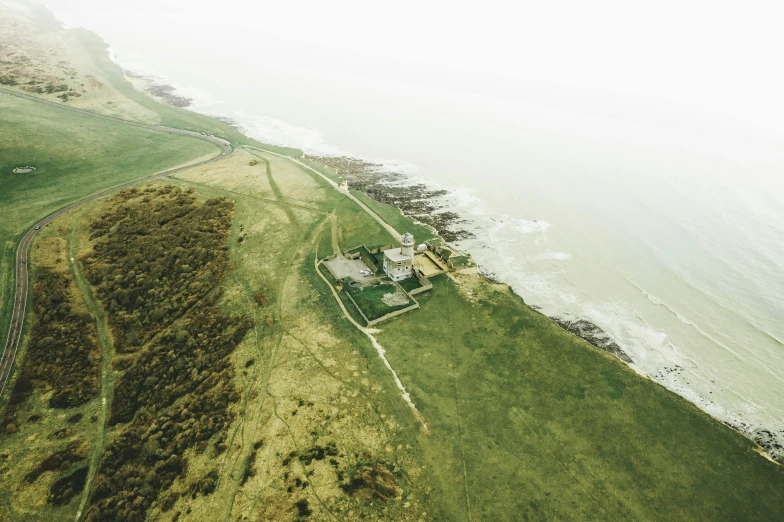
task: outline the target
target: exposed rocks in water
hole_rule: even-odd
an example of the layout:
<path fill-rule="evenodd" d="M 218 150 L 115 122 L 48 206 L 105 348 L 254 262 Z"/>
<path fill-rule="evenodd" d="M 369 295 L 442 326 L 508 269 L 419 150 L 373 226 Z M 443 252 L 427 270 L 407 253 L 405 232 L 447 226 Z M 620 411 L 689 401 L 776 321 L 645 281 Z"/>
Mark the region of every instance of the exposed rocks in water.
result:
<path fill-rule="evenodd" d="M 725 424 L 749 437 L 768 453 L 771 459 L 784 466 L 784 447 L 781 442 L 784 440 L 784 430 L 780 430 L 776 433 L 768 429 L 762 428 L 757 428 L 745 423 L 736 423 L 724 421 Z"/>
<path fill-rule="evenodd" d="M 446 195 L 449 191 L 441 189 L 432 189 L 423 184 L 410 184 L 410 179 L 403 174 L 382 170 L 382 165 L 344 156 L 317 156 L 307 155 L 310 159 L 335 170 L 343 177 L 348 180 L 349 188 L 361 192 L 376 201 L 397 207 L 406 215 L 434 228 L 445 241 L 454 242 L 472 237 L 473 235 L 459 226 L 467 221 L 455 213 L 447 210 L 436 202 L 436 198 Z"/>
<path fill-rule="evenodd" d="M 153 85 L 146 90 L 148 92 L 168 104 L 177 107 L 189 107 L 192 103 L 193 99 L 176 94 L 174 87 L 167 85 L 159 85 Z"/>
<path fill-rule="evenodd" d="M 616 342 L 611 339 L 607 333 L 595 324 L 583 319 L 572 320 L 559 317 L 551 317 L 555 322 L 565 330 L 578 336 L 598 348 L 608 352 L 614 355 L 624 362 L 631 364 L 633 361 L 620 347 Z"/>
<path fill-rule="evenodd" d="M 240 124 L 234 120 L 230 118 L 222 116 L 211 116 L 212 118 L 232 127 L 240 132 L 244 132 L 244 131 Z"/>
<path fill-rule="evenodd" d="M 154 77 L 141 75 L 125 69 L 125 74 L 130 78 L 144 82 L 143 90 L 167 104 L 177 107 L 185 108 L 192 105 L 193 99 L 177 94 L 175 88 L 169 85 L 159 83 L 159 79 Z"/>

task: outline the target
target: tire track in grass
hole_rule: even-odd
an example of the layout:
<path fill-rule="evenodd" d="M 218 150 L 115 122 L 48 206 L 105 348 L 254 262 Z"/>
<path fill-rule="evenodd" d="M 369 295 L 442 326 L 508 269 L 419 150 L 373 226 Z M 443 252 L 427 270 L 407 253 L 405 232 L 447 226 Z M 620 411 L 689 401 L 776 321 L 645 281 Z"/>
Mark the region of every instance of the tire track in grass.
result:
<path fill-rule="evenodd" d="M 284 328 L 284 334 L 292 338 L 308 353 L 308 357 L 314 359 L 319 366 L 329 375 L 351 389 L 355 390 L 361 395 L 369 401 L 369 399 L 360 388 L 341 379 L 329 371 L 315 355 L 311 352 L 303 341 Z M 319 230 L 314 234 L 311 248 L 316 256 L 319 241 L 323 232 L 324 221 L 315 223 L 311 230 L 317 229 Z M 259 489 L 253 497 L 250 504 L 249 511 L 252 513 L 255 507 L 264 493 L 264 490 L 268 488 L 272 483 Z M 377 417 L 383 431 L 387 437 L 387 439 L 391 439 L 388 428 L 381 417 L 379 412 L 375 409 L 371 408 Z M 333 242 L 337 237 L 336 231 L 337 227 L 337 220 L 335 214 L 327 214 L 331 222 L 332 234 Z M 314 437 L 316 438 L 332 423 L 332 419 L 319 429 L 318 434 Z M 271 371 L 273 371 L 285 363 L 276 364 L 277 352 L 275 358 L 272 362 L 272 366 Z M 266 390 L 266 395 L 274 400 L 276 399 Z M 291 436 L 291 431 L 288 425 L 284 422 L 290 434 Z M 267 462 L 266 458 L 261 462 L 264 466 Z M 325 213 L 318 211 L 321 215 Z M 337 251 L 338 246 L 334 245 Z M 256 422 L 260 419 L 259 415 Z M 326 405 L 332 405 L 325 402 Z M 259 414 L 261 410 L 260 405 Z"/>
<path fill-rule="evenodd" d="M 232 464 L 233 468 L 246 462 L 249 457 L 252 445 L 245 445 L 245 427 L 248 417 L 247 405 L 257 382 L 261 384 L 262 396 L 257 409 L 250 439 L 255 438 L 268 394 L 267 386 L 272 372 L 276 355 L 282 341 L 285 329 L 276 326 L 274 336 L 278 337 L 267 361 L 263 366 L 261 362 L 254 372 L 253 382 L 246 392 L 242 412 L 240 416 L 240 424 L 233 433 L 228 447 L 232 448 L 238 432 L 243 443 L 242 450 Z M 260 158 L 265 162 L 268 180 L 276 196 L 276 203 L 281 207 L 296 230 L 301 230 L 301 227 L 289 206 L 294 206 L 322 214 L 327 214 L 318 210 L 286 203 L 283 199 L 282 193 L 272 177 L 272 169 L 267 159 Z M 283 291 L 295 259 L 300 249 L 296 249 L 286 263 L 286 270 L 281 281 L 275 308 L 273 315 L 274 320 L 273 325 L 281 325 Z M 225 519 L 230 520 L 234 503 L 241 484 L 242 477 L 239 473 L 235 478 L 226 513 Z M 245 279 L 244 284 L 238 282 L 250 308 L 254 310 L 254 317 L 258 318 L 257 313 L 247 294 L 246 286 L 250 284 Z M 319 225 L 318 221 L 309 230 L 304 239 Z M 228 460 L 228 452 L 223 464 L 224 470 Z M 262 379 L 257 378 L 259 371 L 262 371 Z M 259 348 L 259 354 L 264 362 L 263 355 Z M 239 194 L 244 196 L 253 197 L 245 194 Z M 257 345 L 259 340 L 257 332 Z"/>
<path fill-rule="evenodd" d="M 258 398 L 259 402 L 250 436 L 251 440 L 255 438 L 265 404 L 270 396 L 268 386 L 274 367 L 276 358 L 286 331 L 282 324 L 282 306 L 286 282 L 294 265 L 294 261 L 304 247 L 300 246 L 291 255 L 286 263 L 286 268 L 279 287 L 274 313 L 276 329 L 275 333 L 276 341 L 262 372 L 261 379 L 257 379 L 262 396 Z M 231 493 L 224 519 L 231 520 L 233 506 L 240 487 L 241 476 L 237 475 L 233 489 Z M 243 444 L 243 448 L 234 463 L 244 463 L 249 456 L 253 443 L 247 445 Z M 323 221 L 313 224 L 304 238 L 303 243 L 313 236 L 313 230 L 322 225 Z M 244 425 L 247 419 L 247 412 L 241 422 L 244 443 Z M 250 398 L 250 390 L 245 396 Z"/>
<path fill-rule="evenodd" d="M 461 458 L 468 521 L 472 522 L 470 496 L 469 491 L 467 473 L 467 467 L 465 458 L 463 438 L 464 429 L 460 412 L 460 400 L 458 384 L 457 367 L 457 355 L 454 346 L 452 336 L 453 328 L 451 328 L 452 321 L 449 290 L 449 283 L 446 286 L 446 303 L 447 321 L 450 326 L 449 332 L 447 332 L 447 336 L 452 358 L 452 368 L 453 384 L 455 403 L 455 409 L 458 422 L 458 446 L 460 450 L 460 460 Z"/>
<path fill-rule="evenodd" d="M 270 162 L 265 158 L 250 149 L 249 153 L 258 158 L 265 163 L 265 167 L 267 180 L 274 194 L 277 201 L 285 205 L 284 197 L 280 188 L 274 179 Z M 283 206 L 282 208 L 291 223 L 299 229 L 300 225 L 293 212 L 288 206 Z"/>

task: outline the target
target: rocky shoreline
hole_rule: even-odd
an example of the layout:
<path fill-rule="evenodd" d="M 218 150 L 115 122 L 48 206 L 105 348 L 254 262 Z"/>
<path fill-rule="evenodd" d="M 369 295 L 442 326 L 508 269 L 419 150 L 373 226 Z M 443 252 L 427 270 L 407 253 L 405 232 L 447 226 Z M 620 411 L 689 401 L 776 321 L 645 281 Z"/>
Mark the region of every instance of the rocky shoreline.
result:
<path fill-rule="evenodd" d="M 434 203 L 435 199 L 449 193 L 445 189 L 432 189 L 421 183 L 412 184 L 409 177 L 404 174 L 386 171 L 382 165 L 346 156 L 325 156 L 307 155 L 307 158 L 330 168 L 347 180 L 350 189 L 359 191 L 376 201 L 394 206 L 400 209 L 403 214 L 434 228 L 445 241 L 452 243 L 472 237 L 471 233 L 459 226 L 467 222 L 456 214 Z"/>
<path fill-rule="evenodd" d="M 125 74 L 137 87 L 163 102 L 169 105 L 182 108 L 186 108 L 192 106 L 193 100 L 184 96 L 177 94 L 174 87 L 166 84 L 160 83 L 158 78 L 141 75 L 129 70 L 124 70 Z"/>
<path fill-rule="evenodd" d="M 451 243 L 473 237 L 472 233 L 460 228 L 460 224 L 467 223 L 459 215 L 434 203 L 437 198 L 446 195 L 449 191 L 441 189 L 432 189 L 421 183 L 411 183 L 409 177 L 403 174 L 386 171 L 382 165 L 355 158 L 344 156 L 325 156 L 307 155 L 307 158 L 331 169 L 347 180 L 350 188 L 359 191 L 376 201 L 394 206 L 400 209 L 403 214 L 433 227 L 446 242 Z M 634 362 L 607 333 L 597 325 L 585 319 L 573 319 L 551 316 L 550 318 L 565 330 L 585 340 L 592 345 L 613 355 L 628 364 Z M 484 276 L 494 281 L 501 282 L 497 277 L 483 272 Z"/>
<path fill-rule="evenodd" d="M 628 364 L 632 364 L 633 360 L 621 348 L 604 330 L 597 325 L 584 319 L 579 319 L 573 320 L 560 317 L 553 317 L 549 317 L 563 329 L 585 340 L 590 344 L 600 349 L 608 352 Z"/>

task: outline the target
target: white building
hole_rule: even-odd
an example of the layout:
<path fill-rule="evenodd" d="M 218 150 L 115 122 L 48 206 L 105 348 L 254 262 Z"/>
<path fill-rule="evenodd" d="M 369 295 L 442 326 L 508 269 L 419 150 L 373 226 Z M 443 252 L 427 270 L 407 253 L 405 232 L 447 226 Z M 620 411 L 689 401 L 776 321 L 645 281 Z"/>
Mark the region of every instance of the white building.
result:
<path fill-rule="evenodd" d="M 383 265 L 384 272 L 392 279 L 396 281 L 402 280 L 412 276 L 413 272 L 414 246 L 414 237 L 409 233 L 405 233 L 401 239 L 401 244 L 400 248 L 394 248 L 383 251 L 384 256 Z"/>

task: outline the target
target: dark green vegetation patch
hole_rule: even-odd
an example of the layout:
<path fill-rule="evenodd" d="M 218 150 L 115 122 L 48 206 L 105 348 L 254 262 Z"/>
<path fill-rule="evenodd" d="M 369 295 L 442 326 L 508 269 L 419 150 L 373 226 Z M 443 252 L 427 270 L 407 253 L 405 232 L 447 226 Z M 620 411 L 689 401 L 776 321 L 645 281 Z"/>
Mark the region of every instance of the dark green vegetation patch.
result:
<path fill-rule="evenodd" d="M 115 339 L 115 349 L 120 353 L 135 351 L 204 297 L 221 279 L 227 263 L 226 245 L 233 204 L 222 198 L 212 199 L 198 205 L 191 192 L 170 186 L 157 188 L 123 190 L 114 199 L 115 206 L 92 225 L 91 239 L 106 237 L 95 245 L 94 252 L 83 260 L 86 276 L 106 305 Z"/>
<path fill-rule="evenodd" d="M 33 483 L 45 472 L 62 470 L 66 469 L 71 465 L 83 461 L 87 456 L 88 445 L 84 441 L 78 440 L 71 443 L 63 450 L 55 451 L 44 459 L 24 477 L 26 483 Z"/>
<path fill-rule="evenodd" d="M 246 318 L 222 315 L 216 304 L 222 293 L 215 288 L 222 281 L 227 263 L 226 243 L 234 204 L 221 198 L 198 203 L 192 194 L 170 186 L 163 187 L 124 191 L 113 200 L 114 206 L 94 226 L 93 237 L 101 238 L 85 262 L 89 278 L 98 286 L 98 295 L 109 312 L 108 319 L 125 351 L 134 350 L 138 353 L 117 383 L 108 423 L 117 431 L 104 450 L 86 520 L 144 520 L 150 507 L 162 497 L 161 507 L 168 511 L 181 494 L 208 495 L 215 489 L 219 477 L 213 472 L 180 491 L 169 491 L 176 479 L 185 477 L 188 460 L 182 456 L 188 450 L 221 452 L 232 417 L 228 407 L 240 398 L 231 381 L 235 373 L 229 357 L 254 323 Z"/>
<path fill-rule="evenodd" d="M 84 488 L 88 473 L 88 467 L 81 467 L 64 477 L 55 482 L 50 489 L 50 494 L 47 500 L 51 505 L 62 506 L 68 504 L 72 498 L 81 492 Z"/>
<path fill-rule="evenodd" d="M 126 125 L 78 112 L 0 93 L 0 207 L 2 214 L 0 221 L 0 331 L 6 332 L 9 325 L 13 298 L 15 253 L 17 240 L 41 218 L 67 205 L 96 192 L 149 175 L 217 151 L 216 145 L 197 139 Z M 35 165 L 35 173 L 13 174 L 13 168 Z"/>
<path fill-rule="evenodd" d="M 4 421 L 5 431 L 16 432 L 15 417 L 17 409 L 36 390 L 43 392 L 54 390 L 48 405 L 54 408 L 70 408 L 84 404 L 98 395 L 100 372 L 100 347 L 98 343 L 94 319 L 90 315 L 76 312 L 71 291 L 72 282 L 69 273 L 61 273 L 45 267 L 37 268 L 33 292 L 34 320 L 30 331 L 28 348 L 20 374 L 15 384 Z"/>

